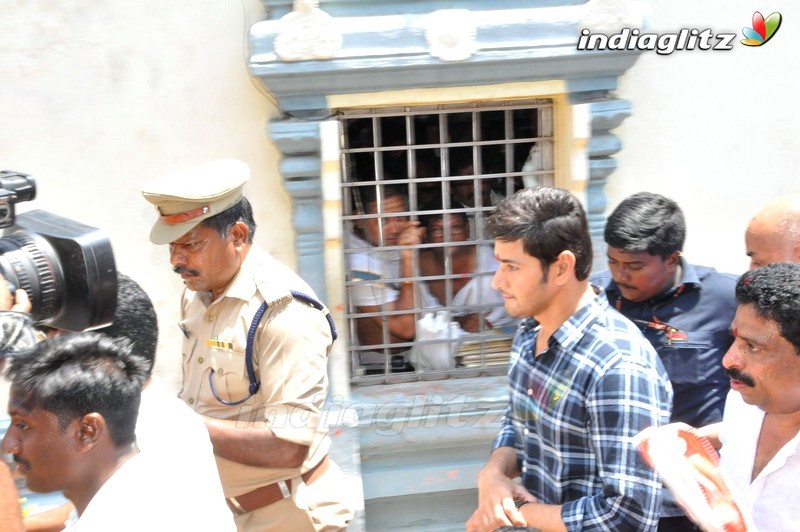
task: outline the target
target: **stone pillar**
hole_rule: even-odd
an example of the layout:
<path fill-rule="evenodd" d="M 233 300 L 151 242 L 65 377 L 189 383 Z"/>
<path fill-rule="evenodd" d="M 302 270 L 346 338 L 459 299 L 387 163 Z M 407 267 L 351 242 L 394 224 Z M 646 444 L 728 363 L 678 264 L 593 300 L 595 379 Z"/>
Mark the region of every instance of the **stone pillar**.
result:
<path fill-rule="evenodd" d="M 588 147 L 589 181 L 587 187 L 587 216 L 594 250 L 593 269 L 603 269 L 607 266 L 606 248 L 603 236 L 607 204 L 604 188 L 609 177 L 617 167 L 617 161 L 612 156 L 621 150 L 622 146 L 620 139 L 609 131 L 620 125 L 631 113 L 631 103 L 626 100 L 613 99 L 590 103 L 591 138 Z"/>
<path fill-rule="evenodd" d="M 292 198 L 293 210 L 293 223 L 296 233 L 297 272 L 312 288 L 322 301 L 327 301 L 325 276 L 323 201 L 322 196 L 319 120 L 300 120 L 292 118 L 277 118 L 270 122 L 269 134 L 283 157 L 279 165 L 285 188 Z"/>

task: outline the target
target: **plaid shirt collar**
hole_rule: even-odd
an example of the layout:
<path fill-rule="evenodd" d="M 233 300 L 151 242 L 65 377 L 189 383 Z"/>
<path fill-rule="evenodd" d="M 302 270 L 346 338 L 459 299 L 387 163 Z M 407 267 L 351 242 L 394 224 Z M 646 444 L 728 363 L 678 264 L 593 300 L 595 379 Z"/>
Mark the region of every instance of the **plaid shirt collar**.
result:
<path fill-rule="evenodd" d="M 587 304 L 579 309 L 555 331 L 549 340 L 548 349 L 552 347 L 554 342 L 558 344 L 563 351 L 571 352 L 582 338 L 591 328 L 597 320 L 609 310 L 609 303 L 603 289 L 596 286 L 592 286 L 596 294 L 594 298 Z M 521 325 L 521 334 L 529 335 L 538 329 L 539 323 L 533 318 L 527 318 Z"/>

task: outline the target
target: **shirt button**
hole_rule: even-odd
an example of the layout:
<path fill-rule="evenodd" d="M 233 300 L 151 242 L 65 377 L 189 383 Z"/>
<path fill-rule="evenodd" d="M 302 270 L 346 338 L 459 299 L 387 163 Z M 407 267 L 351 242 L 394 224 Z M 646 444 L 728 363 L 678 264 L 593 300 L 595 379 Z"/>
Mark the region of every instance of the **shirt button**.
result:
<path fill-rule="evenodd" d="M 523 434 L 526 436 L 529 435 L 529 431 L 530 432 L 528 428 L 526 428 L 523 430 Z"/>
<path fill-rule="evenodd" d="M 214 316 L 212 315 L 208 315 L 207 314 L 206 319 L 208 322 L 212 322 L 214 320 Z"/>
<path fill-rule="evenodd" d="M 220 375 L 223 375 L 224 374 L 224 370 L 221 368 L 216 372 Z"/>
<path fill-rule="evenodd" d="M 191 397 L 188 401 L 188 403 L 191 404 L 189 405 L 194 404 L 194 399 L 192 398 Z"/>
<path fill-rule="evenodd" d="M 521 473 L 523 473 L 523 474 L 527 472 L 527 466 L 523 465 L 521 468 Z"/>
<path fill-rule="evenodd" d="M 201 364 L 204 362 L 204 358 L 203 357 L 199 357 L 198 359 L 198 363 Z"/>

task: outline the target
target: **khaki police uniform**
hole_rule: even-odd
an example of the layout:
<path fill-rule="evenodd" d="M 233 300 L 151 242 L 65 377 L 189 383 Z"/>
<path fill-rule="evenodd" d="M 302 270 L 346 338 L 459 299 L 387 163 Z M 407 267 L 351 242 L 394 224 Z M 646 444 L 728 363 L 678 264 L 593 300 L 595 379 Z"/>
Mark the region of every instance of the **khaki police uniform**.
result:
<path fill-rule="evenodd" d="M 184 334 L 182 355 L 183 381 L 180 397 L 198 413 L 221 419 L 265 424 L 281 439 L 309 446 L 308 455 L 299 469 L 270 469 L 246 465 L 217 457 L 222 484 L 240 531 L 289 530 L 338 530 L 346 526 L 352 516 L 343 473 L 327 456 L 331 442 L 320 419 L 327 390 L 327 358 L 332 342 L 331 330 L 324 313 L 290 294 L 292 289 L 316 298 L 310 287 L 290 269 L 253 244 L 238 272 L 220 297 L 212 302 L 210 293 L 184 290 L 180 327 Z M 176 240 L 194 227 L 181 220 L 180 213 L 222 212 L 240 199 L 243 182 L 236 163 L 216 165 L 210 175 L 227 170 L 237 178 L 230 183 L 221 182 L 207 188 L 192 186 L 184 190 L 196 190 L 204 198 L 181 198 L 177 189 L 157 184 L 145 189 L 146 198 L 161 208 L 163 194 L 170 196 L 172 211 L 164 212 L 151 233 L 151 241 Z M 269 306 L 260 321 L 254 340 L 253 365 L 261 384 L 258 392 L 240 404 L 226 405 L 248 397 L 250 383 L 244 363 L 248 331 L 258 308 L 266 301 Z M 170 222 L 184 224 L 178 232 Z M 177 180 L 197 176 L 189 172 Z M 214 207 L 215 201 L 222 201 L 224 208 Z"/>

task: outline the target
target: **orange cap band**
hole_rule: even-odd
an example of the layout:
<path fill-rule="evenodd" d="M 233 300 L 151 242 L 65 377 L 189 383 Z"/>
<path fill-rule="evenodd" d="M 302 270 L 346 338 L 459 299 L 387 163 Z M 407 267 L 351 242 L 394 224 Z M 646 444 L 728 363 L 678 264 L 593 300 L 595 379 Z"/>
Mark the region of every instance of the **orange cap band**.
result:
<path fill-rule="evenodd" d="M 162 215 L 160 218 L 162 222 L 168 225 L 173 225 L 189 221 L 210 212 L 210 206 L 204 206 L 193 210 L 181 213 L 170 215 Z"/>

